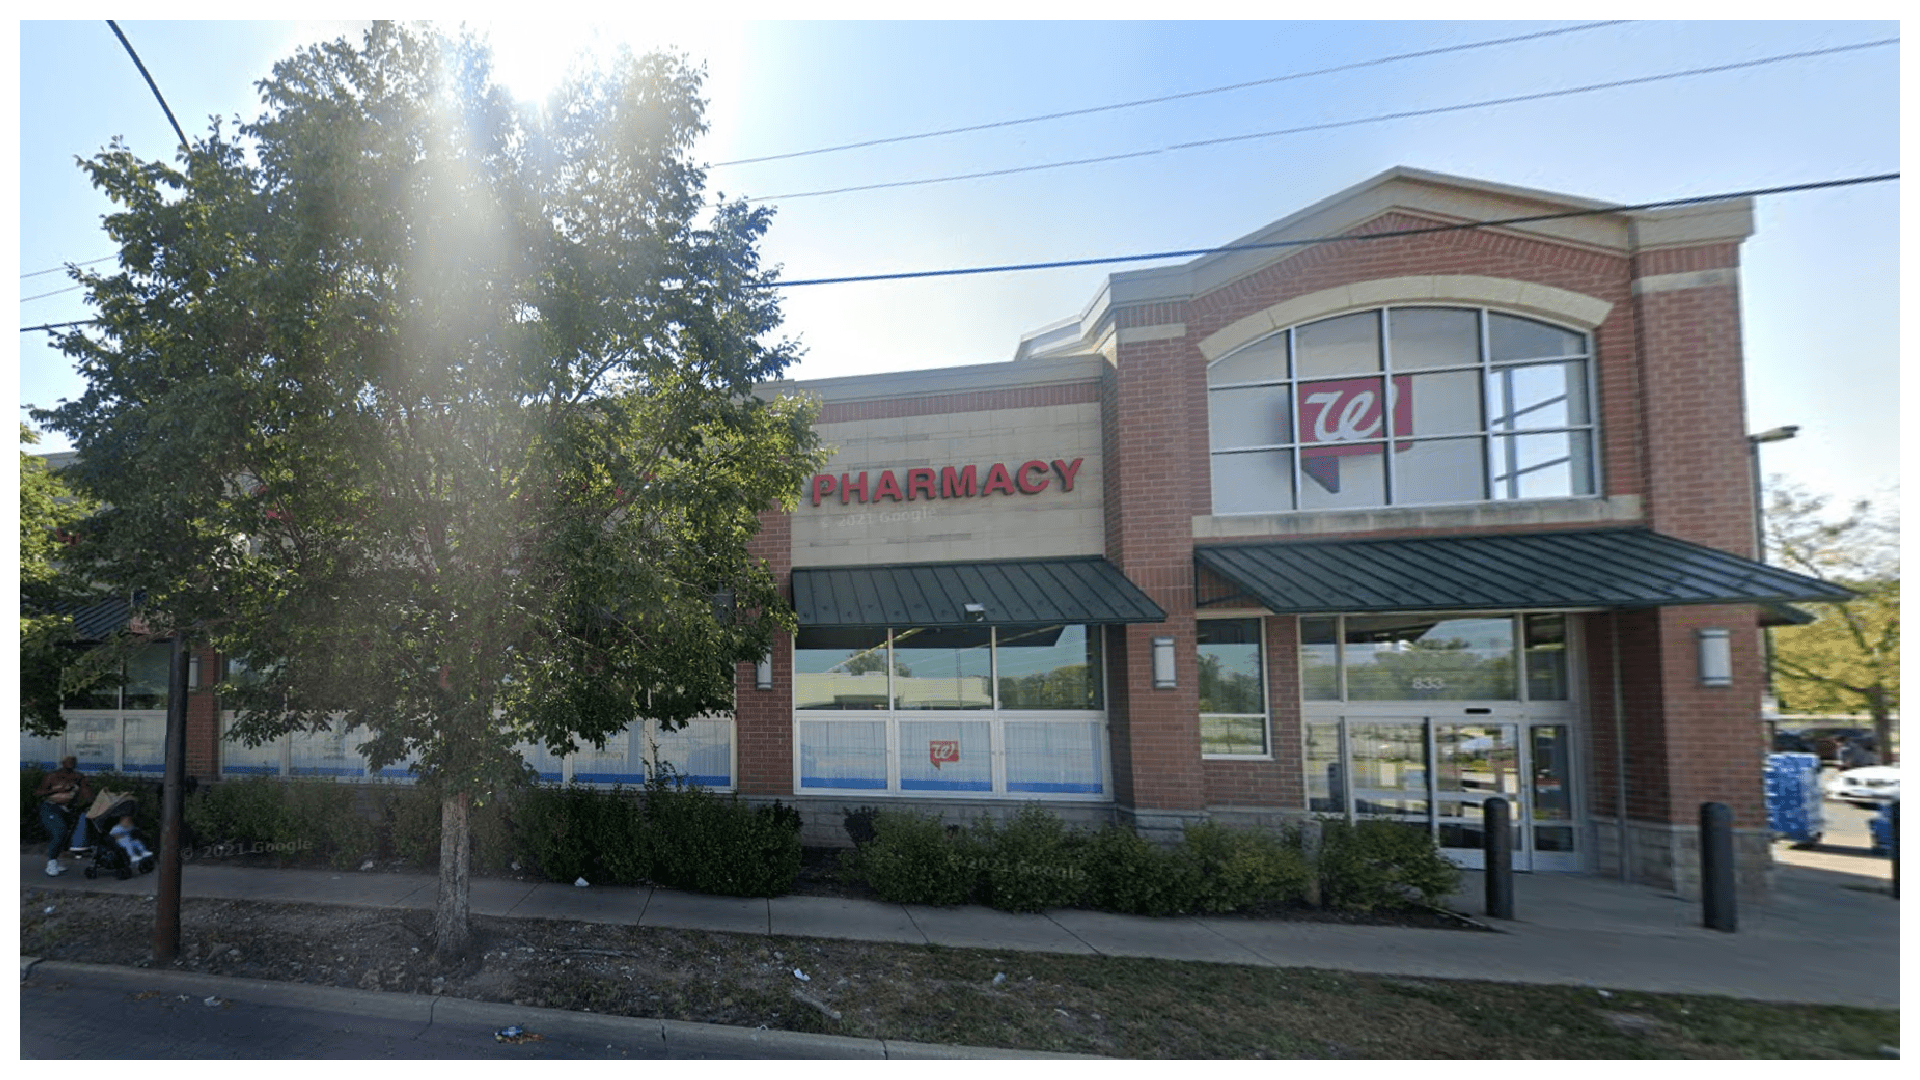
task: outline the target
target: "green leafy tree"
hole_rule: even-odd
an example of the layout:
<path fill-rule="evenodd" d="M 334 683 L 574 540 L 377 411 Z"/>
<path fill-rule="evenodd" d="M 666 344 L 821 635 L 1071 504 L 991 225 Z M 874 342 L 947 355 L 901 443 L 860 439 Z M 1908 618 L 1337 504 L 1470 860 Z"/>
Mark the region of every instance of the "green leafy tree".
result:
<path fill-rule="evenodd" d="M 75 495 L 42 457 L 22 450 L 20 457 L 20 634 L 21 720 L 24 731 L 39 736 L 57 736 L 66 726 L 59 707 L 66 696 L 106 679 L 103 657 L 89 655 L 75 644 L 72 612 L 78 605 L 97 598 L 65 557 L 76 527 L 93 511 L 90 502 Z M 26 445 L 38 444 L 39 433 L 22 423 L 19 440 Z"/>
<path fill-rule="evenodd" d="M 793 619 L 768 568 L 747 555 L 762 509 L 789 508 L 819 459 L 809 402 L 755 396 L 796 358 L 756 251 L 770 212 L 709 198 L 687 150 L 703 128 L 699 76 L 677 57 L 625 55 L 563 88 L 540 110 L 516 105 L 495 84 L 484 46 L 429 29 L 377 24 L 358 47 L 343 40 L 300 50 L 259 85 L 266 112 L 228 137 L 217 122 L 174 166 L 138 159 L 118 142 L 82 165 L 119 208 L 105 223 L 121 250 L 117 270 L 80 274 L 100 322 L 60 339 L 88 381 L 84 396 L 39 415 L 75 441 L 74 482 L 105 503 L 80 544 L 103 582 L 145 596 L 140 615 L 156 629 L 183 628 L 243 662 L 254 677 L 224 686 L 240 738 L 254 743 L 335 723 L 369 731 L 359 748 L 374 767 L 405 761 L 440 801 L 442 826 L 435 954 L 450 962 L 468 950 L 468 808 L 527 779 L 522 742 L 563 753 L 604 740 L 641 716 L 669 727 L 732 706 L 735 664 L 754 661 Z"/>
<path fill-rule="evenodd" d="M 1828 512 L 1828 499 L 1774 479 L 1765 520 L 1768 557 L 1783 567 L 1854 590 L 1858 597 L 1844 603 L 1816 605 L 1817 619 L 1809 625 L 1777 628 L 1772 631 L 1773 686 L 1784 707 L 1796 712 L 1868 713 L 1871 717 L 1882 762 L 1894 761 L 1893 715 L 1900 705 L 1900 587 L 1897 519 L 1876 509 L 1869 500 L 1855 503 L 1847 514 L 1837 518 Z"/>

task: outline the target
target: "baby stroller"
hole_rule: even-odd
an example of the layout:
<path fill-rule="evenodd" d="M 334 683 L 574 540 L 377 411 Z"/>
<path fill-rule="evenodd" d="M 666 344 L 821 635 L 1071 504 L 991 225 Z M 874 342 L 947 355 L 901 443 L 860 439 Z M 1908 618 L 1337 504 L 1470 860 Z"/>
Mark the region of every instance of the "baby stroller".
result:
<path fill-rule="evenodd" d="M 102 791 L 86 813 L 94 861 L 84 869 L 84 876 L 90 879 L 96 878 L 103 872 L 112 872 L 121 880 L 131 879 L 136 869 L 143 874 L 153 871 L 155 858 L 150 854 L 138 860 L 138 865 L 110 834 L 111 829 L 124 817 L 131 816 L 136 811 L 136 801 L 131 794 Z M 137 829 L 134 834 L 138 839 L 142 835 Z"/>

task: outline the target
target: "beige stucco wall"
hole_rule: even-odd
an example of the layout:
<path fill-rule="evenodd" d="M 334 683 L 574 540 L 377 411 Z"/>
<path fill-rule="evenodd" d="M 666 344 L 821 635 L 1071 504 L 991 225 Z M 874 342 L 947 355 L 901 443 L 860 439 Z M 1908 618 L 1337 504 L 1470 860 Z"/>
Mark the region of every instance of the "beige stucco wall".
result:
<path fill-rule="evenodd" d="M 819 425 L 822 441 L 838 450 L 821 471 L 835 476 L 869 472 L 869 491 L 878 484 L 880 471 L 892 469 L 905 488 L 907 469 L 975 466 L 981 485 L 996 462 L 1015 470 L 1025 461 L 1081 460 L 1071 492 L 1062 491 L 1059 475 L 1049 470 L 1047 489 L 1037 494 L 1002 494 L 957 498 L 841 502 L 839 494 L 827 495 L 816 508 L 809 487 L 792 519 L 792 565 L 801 568 L 1100 554 L 1104 552 L 1100 411 L 1097 402 L 899 417 Z"/>

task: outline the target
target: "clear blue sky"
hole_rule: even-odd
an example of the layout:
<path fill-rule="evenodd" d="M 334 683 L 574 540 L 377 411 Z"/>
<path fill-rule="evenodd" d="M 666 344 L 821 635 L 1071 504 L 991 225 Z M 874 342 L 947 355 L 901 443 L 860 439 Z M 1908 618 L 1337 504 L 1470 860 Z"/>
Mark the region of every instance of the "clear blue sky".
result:
<path fill-rule="evenodd" d="M 1898 170 L 1898 45 L 1635 87 L 999 178 L 782 201 L 764 252 L 792 278 L 1091 257 L 1222 244 L 1397 164 L 1628 204 Z M 580 43 L 678 44 L 709 66 L 712 131 L 696 153 L 709 163 L 1167 95 L 1574 23 L 1380 21 L 1359 23 L 811 22 L 666 25 L 502 24 L 503 67 L 528 88 Z M 1153 149 L 1194 140 L 1506 97 L 1898 36 L 1895 22 L 1637 23 L 1070 119 L 763 164 L 714 168 L 710 186 L 729 195 L 767 196 Z M 1898 481 L 1898 184 L 1762 198 L 1743 268 L 1749 430 L 1799 424 L 1799 439 L 1765 447 L 1764 469 L 1841 498 L 1891 494 Z M 121 134 L 138 155 L 172 160 L 176 141 L 152 95 L 103 21 L 18 23 L 20 274 L 113 254 L 98 224 L 107 207 L 73 163 Z M 1081 312 L 1107 271 L 1081 268 L 957 279 L 793 289 L 786 297 L 787 329 L 809 349 L 793 376 L 805 378 L 1008 360 L 1022 333 Z M 209 114 L 253 119 L 259 108 L 253 84 L 297 43 L 357 31 L 353 24 L 121 22 L 189 135 L 205 132 Z M 80 392 L 72 366 L 34 333 L 20 335 L 20 401 L 43 406 Z M 73 284 L 59 273 L 21 279 L 19 326 L 87 317 L 79 292 L 26 300 Z"/>

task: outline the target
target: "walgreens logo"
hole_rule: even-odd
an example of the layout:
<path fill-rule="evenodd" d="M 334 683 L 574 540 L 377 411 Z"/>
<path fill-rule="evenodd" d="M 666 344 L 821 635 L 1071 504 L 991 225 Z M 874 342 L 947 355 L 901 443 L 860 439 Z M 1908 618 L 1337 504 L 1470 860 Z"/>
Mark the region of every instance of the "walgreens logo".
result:
<path fill-rule="evenodd" d="M 1298 411 L 1302 431 L 1303 457 L 1345 456 L 1380 453 L 1380 446 L 1360 442 L 1385 437 L 1384 423 L 1387 412 L 1391 407 L 1395 434 L 1412 435 L 1413 409 L 1410 375 L 1392 379 L 1385 404 L 1381 400 L 1381 379 L 1368 378 L 1307 383 L 1300 385 Z M 1406 450 L 1409 444 L 1401 443 L 1395 449 Z"/>
<path fill-rule="evenodd" d="M 811 504 L 816 507 L 836 493 L 842 505 L 854 502 L 901 501 L 983 497 L 998 494 L 1038 495 L 1058 484 L 1059 491 L 1072 492 L 1083 458 L 1070 460 L 1030 460 L 1013 467 L 999 462 L 983 468 L 977 465 L 929 467 L 862 471 L 857 473 L 817 474 L 811 480 Z"/>

